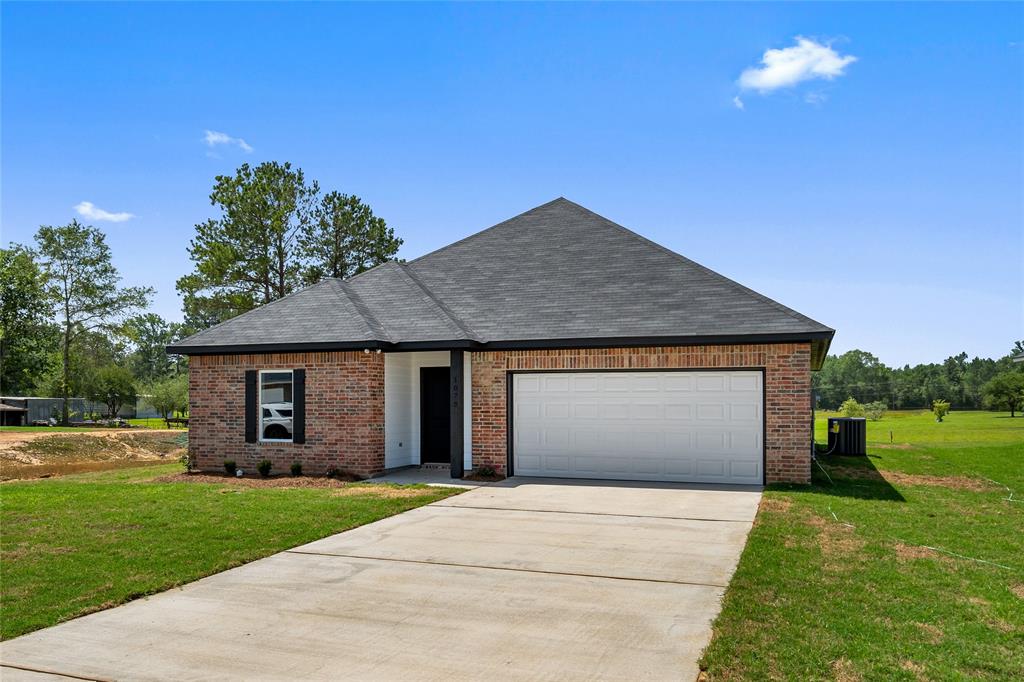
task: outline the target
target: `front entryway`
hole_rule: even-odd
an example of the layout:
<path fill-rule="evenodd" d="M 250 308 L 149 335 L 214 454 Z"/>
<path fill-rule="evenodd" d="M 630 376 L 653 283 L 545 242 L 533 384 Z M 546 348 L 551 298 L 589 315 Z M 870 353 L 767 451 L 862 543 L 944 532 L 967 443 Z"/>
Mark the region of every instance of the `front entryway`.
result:
<path fill-rule="evenodd" d="M 421 418 L 420 445 L 421 463 L 450 463 L 451 432 L 449 394 L 450 386 L 450 367 L 421 367 L 420 372 L 421 404 L 420 414 Z"/>

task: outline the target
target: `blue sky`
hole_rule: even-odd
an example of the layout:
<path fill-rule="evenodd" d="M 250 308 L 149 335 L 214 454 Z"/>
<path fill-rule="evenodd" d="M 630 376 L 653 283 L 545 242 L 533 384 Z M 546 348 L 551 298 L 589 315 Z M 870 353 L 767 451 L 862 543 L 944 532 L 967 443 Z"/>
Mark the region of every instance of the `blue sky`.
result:
<path fill-rule="evenodd" d="M 837 329 L 833 352 L 863 347 L 890 364 L 936 361 L 960 351 L 1001 357 L 1024 330 L 1024 4 L 820 4 L 810 5 L 360 4 L 2 4 L 2 240 L 27 243 L 40 224 L 68 223 L 83 201 L 124 221 L 85 219 L 105 230 L 126 283 L 155 286 L 155 311 L 180 320 L 174 281 L 191 269 L 185 250 L 195 224 L 215 215 L 207 199 L 214 177 L 245 162 L 292 161 L 325 187 L 359 195 L 406 240 L 400 255 L 410 259 L 556 197 L 565 196 Z M 766 72 L 765 51 L 798 47 L 798 35 L 817 47 L 806 64 L 796 52 L 768 53 L 798 60 Z M 208 129 L 245 142 L 209 145 L 203 140 Z"/>

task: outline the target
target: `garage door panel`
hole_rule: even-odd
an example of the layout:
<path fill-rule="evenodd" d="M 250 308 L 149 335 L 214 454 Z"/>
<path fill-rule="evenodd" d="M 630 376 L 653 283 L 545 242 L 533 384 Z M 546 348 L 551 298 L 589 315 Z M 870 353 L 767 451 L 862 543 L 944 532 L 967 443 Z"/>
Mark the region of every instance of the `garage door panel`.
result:
<path fill-rule="evenodd" d="M 763 474 L 761 373 L 757 371 L 732 372 L 711 371 L 675 372 L 645 372 L 544 373 L 513 375 L 514 470 L 518 475 L 567 477 L 736 483 L 762 483 Z"/>

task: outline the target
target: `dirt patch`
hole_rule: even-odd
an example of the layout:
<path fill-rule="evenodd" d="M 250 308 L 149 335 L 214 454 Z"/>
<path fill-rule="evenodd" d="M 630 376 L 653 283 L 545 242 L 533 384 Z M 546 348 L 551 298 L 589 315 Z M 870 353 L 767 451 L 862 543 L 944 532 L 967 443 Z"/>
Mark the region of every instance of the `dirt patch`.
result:
<path fill-rule="evenodd" d="M 897 542 L 892 546 L 898 560 L 902 563 L 922 559 L 937 559 L 946 562 L 951 562 L 950 558 L 942 554 L 921 546 L 911 545 Z"/>
<path fill-rule="evenodd" d="M 917 680 L 926 680 L 927 678 L 924 673 L 925 669 L 923 665 L 917 663 L 909 660 L 902 660 L 900 663 L 900 668 L 913 674 Z"/>
<path fill-rule="evenodd" d="M 858 682 L 863 678 L 856 670 L 852 661 L 844 657 L 836 660 L 832 662 L 831 667 L 834 679 L 838 682 Z"/>
<path fill-rule="evenodd" d="M 198 483 L 227 485 L 236 488 L 343 488 L 352 484 L 352 480 L 345 480 L 316 476 L 307 476 L 293 477 L 277 476 L 265 478 L 245 477 L 240 478 L 223 474 L 201 473 L 187 473 L 183 472 L 154 478 L 153 482 L 170 483 Z"/>
<path fill-rule="evenodd" d="M 1010 590 L 1014 595 L 1023 600 L 1024 600 L 1024 583 L 1017 583 L 1010 586 Z"/>
<path fill-rule="evenodd" d="M 429 494 L 428 490 L 413 488 L 401 488 L 387 485 L 377 484 L 370 484 L 368 485 L 354 485 L 338 490 L 330 495 L 334 497 L 371 496 L 386 499 L 393 499 L 417 497 Z"/>
<path fill-rule="evenodd" d="M 882 474 L 889 483 L 916 486 L 935 486 L 958 490 L 965 490 L 973 492 L 986 492 L 1000 489 L 987 480 L 965 476 L 936 476 L 906 473 L 894 471 L 886 471 Z"/>
<path fill-rule="evenodd" d="M 914 624 L 922 633 L 930 644 L 935 645 L 939 644 L 944 637 L 944 632 L 936 626 L 926 623 L 915 622 Z"/>
<path fill-rule="evenodd" d="M 791 500 L 783 498 L 767 497 L 763 497 L 759 505 L 759 511 L 767 511 L 781 513 L 789 512 L 793 504 Z"/>
<path fill-rule="evenodd" d="M 117 431 L 110 430 L 56 433 L 6 432 L 0 446 L 0 480 L 40 478 L 85 471 L 94 471 L 176 459 L 185 452 L 187 432 L 177 431 Z"/>
<path fill-rule="evenodd" d="M 962 476 L 938 476 L 918 474 L 912 474 L 891 470 L 879 471 L 873 468 L 836 465 L 828 467 L 829 473 L 834 478 L 860 480 L 867 480 L 912 486 L 935 486 L 958 490 L 965 490 L 975 492 L 986 492 L 999 489 L 995 485 L 984 479 Z"/>
<path fill-rule="evenodd" d="M 849 557 L 859 552 L 864 548 L 865 542 L 855 534 L 855 529 L 847 525 L 823 518 L 809 513 L 802 521 L 818 530 L 818 543 L 825 560 L 825 567 L 831 569 L 848 570 L 850 566 Z"/>
<path fill-rule="evenodd" d="M 892 450 L 912 450 L 913 446 L 909 443 L 891 443 L 887 444 L 873 444 L 869 447 L 873 449 Z"/>

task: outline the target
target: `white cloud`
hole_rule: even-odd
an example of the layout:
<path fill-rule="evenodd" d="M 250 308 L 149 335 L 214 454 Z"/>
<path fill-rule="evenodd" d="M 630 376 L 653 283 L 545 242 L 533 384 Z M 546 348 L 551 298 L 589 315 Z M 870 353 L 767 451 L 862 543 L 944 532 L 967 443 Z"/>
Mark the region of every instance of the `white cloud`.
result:
<path fill-rule="evenodd" d="M 779 49 L 769 49 L 764 52 L 760 66 L 749 68 L 743 71 L 738 81 L 740 88 L 744 90 L 755 90 L 763 94 L 768 93 L 780 88 L 791 87 L 808 80 L 819 79 L 830 80 L 843 75 L 846 67 L 858 59 L 851 55 L 840 56 L 829 44 L 823 44 L 808 38 L 797 36 L 795 46 Z"/>
<path fill-rule="evenodd" d="M 827 100 L 827 96 L 825 93 L 817 92 L 808 92 L 804 97 L 804 101 L 808 104 L 814 105 L 818 105 L 822 104 Z"/>
<path fill-rule="evenodd" d="M 98 221 L 121 222 L 127 221 L 134 217 L 134 214 L 123 212 L 112 213 L 97 207 L 92 203 L 87 201 L 83 201 L 73 207 L 76 212 L 80 215 L 87 218 Z"/>
<path fill-rule="evenodd" d="M 745 106 L 743 102 L 739 96 L 734 96 L 732 101 L 735 107 L 740 110 L 744 110 Z"/>
<path fill-rule="evenodd" d="M 235 145 L 245 152 L 252 152 L 253 148 L 244 139 L 234 137 L 222 132 L 207 130 L 205 131 L 204 142 L 210 147 L 214 147 L 218 145 Z"/>

